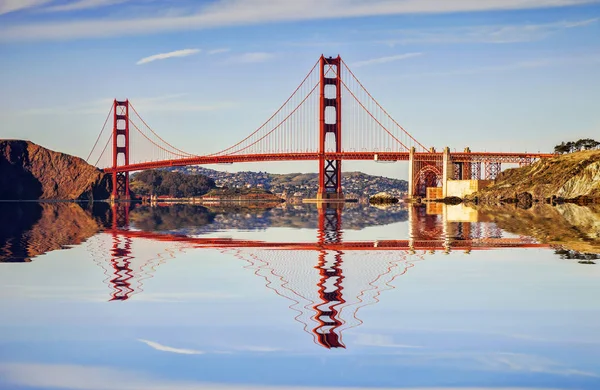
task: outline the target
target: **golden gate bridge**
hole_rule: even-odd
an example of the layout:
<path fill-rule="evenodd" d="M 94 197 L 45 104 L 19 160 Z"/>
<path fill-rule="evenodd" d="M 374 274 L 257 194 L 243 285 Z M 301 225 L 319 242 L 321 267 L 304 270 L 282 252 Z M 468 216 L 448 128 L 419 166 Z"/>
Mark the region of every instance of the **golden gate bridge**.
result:
<path fill-rule="evenodd" d="M 343 239 L 342 208 L 340 204 L 318 206 L 318 226 L 316 240 L 308 242 L 296 241 L 284 242 L 197 236 L 142 231 L 129 224 L 129 203 L 117 202 L 112 205 L 112 218 L 106 231 L 88 241 L 97 263 L 105 270 L 106 282 L 111 288 L 110 301 L 126 301 L 143 291 L 143 281 L 152 277 L 161 264 L 176 258 L 175 251 L 214 249 L 246 262 L 246 268 L 265 280 L 265 286 L 290 302 L 289 309 L 296 313 L 294 317 L 311 336 L 316 344 L 326 348 L 345 348 L 341 332 L 363 324 L 358 315 L 360 308 L 378 303 L 382 293 L 393 288 L 392 282 L 398 277 L 404 275 L 419 261 L 424 260 L 426 255 L 438 252 L 462 251 L 468 253 L 473 251 L 503 248 L 548 248 L 529 237 L 506 237 L 494 223 L 451 222 L 437 212 L 427 213 L 425 207 L 408 209 L 409 239 L 357 241 Z M 143 243 L 149 241 L 166 243 L 170 246 L 166 251 L 144 259 L 136 257 L 135 242 Z M 108 250 L 96 242 L 103 238 L 111 245 Z"/>
<path fill-rule="evenodd" d="M 319 169 L 318 201 L 336 201 L 344 199 L 341 176 L 343 160 L 409 161 L 409 197 L 425 197 L 427 187 L 442 187 L 442 197 L 446 197 L 446 182 L 453 179 L 465 180 L 495 179 L 505 163 L 527 165 L 538 159 L 552 156 L 552 154 L 472 152 L 467 148 L 464 152 L 451 152 L 447 147 L 441 152 L 426 147 L 401 126 L 368 91 L 339 56 L 335 58 L 321 56 L 289 98 L 261 125 L 242 140 L 218 152 L 202 155 L 186 152 L 169 143 L 147 124 L 129 100 L 114 102 L 87 160 L 112 175 L 112 199 L 130 199 L 129 173 L 140 170 L 193 165 L 279 161 L 317 161 Z M 107 129 L 112 117 L 112 131 Z"/>

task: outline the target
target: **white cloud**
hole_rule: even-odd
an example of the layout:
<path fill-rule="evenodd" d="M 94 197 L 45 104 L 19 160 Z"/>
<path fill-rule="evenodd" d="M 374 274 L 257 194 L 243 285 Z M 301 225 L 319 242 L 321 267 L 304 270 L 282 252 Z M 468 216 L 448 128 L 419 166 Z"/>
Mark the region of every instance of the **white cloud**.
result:
<path fill-rule="evenodd" d="M 73 11 L 96 8 L 109 6 L 124 3 L 132 0 L 80 0 L 64 4 L 56 5 L 44 8 L 45 11 L 56 12 Z"/>
<path fill-rule="evenodd" d="M 497 73 L 502 72 L 513 71 L 569 65 L 575 66 L 580 65 L 589 65 L 600 64 L 600 56 L 595 56 L 570 57 L 548 58 L 535 59 L 510 63 L 470 68 L 459 69 L 437 72 L 409 73 L 397 76 L 403 78 L 423 77 L 446 76 L 462 76 L 478 74 Z"/>
<path fill-rule="evenodd" d="M 200 52 L 200 49 L 182 49 L 184 50 L 179 50 L 165 53 L 161 53 L 140 59 L 136 64 L 139 65 L 146 64 L 154 61 L 161 60 L 178 57 L 184 57 L 196 54 Z"/>
<path fill-rule="evenodd" d="M 54 0 L 0 0 L 0 15 L 35 7 L 36 7 L 50 2 Z"/>
<path fill-rule="evenodd" d="M 600 0 L 455 0 L 406 0 L 402 1 L 384 0 L 359 1 L 355 0 L 308 0 L 300 1 L 278 0 L 218 0 L 192 12 L 179 13 L 173 6 L 165 16 L 163 10 L 153 10 L 157 16 L 113 19 L 101 18 L 78 21 L 77 20 L 17 25 L 6 27 L 0 30 L 0 39 L 5 41 L 22 40 L 48 40 L 131 35 L 195 29 L 203 29 L 230 26 L 308 20 L 403 14 L 466 12 L 572 6 L 600 2 Z"/>
<path fill-rule="evenodd" d="M 196 350 L 188 349 L 175 348 L 163 345 L 156 342 L 151 341 L 142 339 L 137 340 L 159 351 L 175 353 L 177 354 L 194 355 L 204 354 L 204 352 Z"/>
<path fill-rule="evenodd" d="M 133 390 L 260 390 L 366 390 L 365 388 L 355 387 L 350 388 L 342 387 L 324 387 L 320 386 L 312 387 L 305 386 L 301 387 L 286 385 L 270 386 L 242 384 L 221 384 L 171 380 L 163 379 L 141 372 L 130 371 L 118 368 L 91 366 L 59 364 L 33 364 L 22 363 L 18 364 L 0 364 L 0 376 L 2 382 L 13 386 L 78 390 L 101 390 L 110 389 Z M 542 388 L 527 388 L 477 387 L 477 390 L 542 390 Z M 455 387 L 447 387 L 427 388 L 427 390 L 473 390 L 473 387 Z M 402 388 L 402 390 L 424 390 L 415 388 Z M 372 388 L 369 390 L 384 390 L 380 388 Z"/>
<path fill-rule="evenodd" d="M 352 64 L 352 67 L 359 67 L 371 65 L 380 64 L 398 61 L 413 58 L 418 57 L 423 55 L 423 53 L 407 53 L 405 54 L 390 56 L 382 57 L 361 61 L 356 62 Z"/>
<path fill-rule="evenodd" d="M 210 55 L 212 55 L 219 54 L 228 52 L 231 50 L 228 48 L 220 48 L 218 49 L 209 50 L 208 53 Z"/>
<path fill-rule="evenodd" d="M 265 62 L 273 58 L 274 56 L 273 54 L 264 52 L 248 52 L 250 53 L 245 53 L 241 55 L 231 58 L 231 62 L 248 63 L 260 63 Z"/>
<path fill-rule="evenodd" d="M 583 27 L 597 23 L 600 18 L 575 21 L 563 21 L 541 24 L 507 25 L 475 26 L 463 27 L 405 30 L 393 31 L 393 37 L 381 42 L 393 46 L 400 44 L 429 44 L 452 43 L 509 43 L 537 41 L 564 30 L 569 29 Z"/>

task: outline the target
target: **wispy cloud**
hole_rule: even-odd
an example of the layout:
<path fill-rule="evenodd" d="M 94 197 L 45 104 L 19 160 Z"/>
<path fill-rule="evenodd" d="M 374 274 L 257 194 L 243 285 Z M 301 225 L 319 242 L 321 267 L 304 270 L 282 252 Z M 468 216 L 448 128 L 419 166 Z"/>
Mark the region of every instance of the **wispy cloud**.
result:
<path fill-rule="evenodd" d="M 263 52 L 248 52 L 250 53 L 245 53 L 238 56 L 233 57 L 229 60 L 232 62 L 243 63 L 260 63 L 265 62 L 273 58 L 275 54 Z"/>
<path fill-rule="evenodd" d="M 550 67 L 568 65 L 583 65 L 581 66 L 589 65 L 600 64 L 600 56 L 583 56 L 568 58 L 563 57 L 534 59 L 502 64 L 452 70 L 437 72 L 409 73 L 401 75 L 402 78 L 424 77 L 445 76 L 461 76 L 481 74 L 496 73 Z"/>
<path fill-rule="evenodd" d="M 497 43 L 495 44 L 538 41 L 564 30 L 584 27 L 597 23 L 600 18 L 595 18 L 586 20 L 572 21 L 563 21 L 541 24 L 506 25 L 474 26 L 445 28 L 397 30 L 391 33 L 392 37 L 380 42 L 393 46 L 400 44 L 430 44 L 475 43 Z"/>
<path fill-rule="evenodd" d="M 74 11 L 97 8 L 109 6 L 119 4 L 125 3 L 132 0 L 79 0 L 73 2 L 46 7 L 42 10 L 52 12 L 59 12 Z"/>
<path fill-rule="evenodd" d="M 0 15 L 36 7 L 50 2 L 54 0 L 0 0 Z"/>
<path fill-rule="evenodd" d="M 227 109 L 235 106 L 235 103 L 226 101 L 222 102 L 198 102 L 192 97 L 186 94 L 168 94 L 154 97 L 130 97 L 130 100 L 134 105 L 138 111 L 149 112 L 206 112 Z M 31 116 L 36 115 L 45 116 L 70 114 L 73 115 L 106 115 L 110 108 L 114 98 L 104 98 L 77 104 L 64 104 L 59 106 L 27 108 L 22 110 L 5 112 L 0 111 L 0 115 L 8 115 Z M 159 297 L 146 294 L 144 298 L 140 297 L 138 299 L 150 299 L 150 295 L 155 299 L 179 300 L 183 298 L 179 294 L 164 295 Z M 207 297 L 216 298 L 212 294 Z M 196 296 L 201 299 L 201 294 Z"/>
<path fill-rule="evenodd" d="M 182 49 L 184 50 L 179 50 L 165 53 L 161 53 L 140 59 L 136 64 L 139 65 L 146 64 L 154 61 L 161 60 L 178 57 L 185 57 L 193 55 L 198 53 L 202 50 L 198 49 Z"/>
<path fill-rule="evenodd" d="M 13 386 L 81 390 L 103 390 L 107 389 L 148 390 L 212 390 L 216 389 L 225 390 L 315 390 L 334 390 L 330 387 L 320 386 L 304 386 L 282 385 L 272 386 L 245 384 L 220 384 L 164 379 L 155 375 L 118 368 L 94 366 L 73 365 L 12 363 L 14 364 L 0 364 L 0 372 L 3 382 Z M 535 387 L 519 388 L 515 387 L 477 387 L 478 390 L 541 390 L 545 388 Z M 451 386 L 453 387 L 438 387 L 434 390 L 473 390 L 473 387 Z M 366 388 L 356 387 L 340 387 L 335 387 L 335 390 L 366 390 Z M 403 387 L 402 390 L 423 390 L 423 388 L 413 388 Z M 380 388 L 370 388 L 370 390 L 384 390 Z"/>
<path fill-rule="evenodd" d="M 363 2 L 352 0 L 306 0 L 302 1 L 230 0 L 219 0 L 188 12 L 178 12 L 177 7 L 172 7 L 166 15 L 163 9 L 150 8 L 144 13 L 158 15 L 153 17 L 111 18 L 100 18 L 84 20 L 59 21 L 8 26 L 0 30 L 0 39 L 5 41 L 63 39 L 132 35 L 195 29 L 203 29 L 221 27 L 307 20 L 362 17 L 367 16 L 427 13 L 473 12 L 481 11 L 562 7 L 593 3 L 598 3 L 600 0 L 455 0 L 406 0 L 402 1 L 374 0 Z M 157 7 L 151 1 L 145 7 Z M 9 0 L 11 4 L 17 3 L 13 0 Z"/>
<path fill-rule="evenodd" d="M 367 60 L 355 62 L 351 65 L 354 67 L 362 67 L 364 66 L 388 63 L 408 59 L 418 57 L 423 55 L 423 53 L 407 53 L 405 54 L 381 57 Z"/>
<path fill-rule="evenodd" d="M 151 341 L 142 339 L 137 340 L 159 351 L 174 353 L 179 354 L 191 355 L 195 355 L 204 354 L 204 352 L 196 350 L 170 347 L 165 345 L 160 344 L 156 342 Z"/>
<path fill-rule="evenodd" d="M 228 48 L 219 48 L 217 49 L 209 50 L 207 53 L 210 55 L 220 54 L 225 53 L 230 51 L 230 49 Z"/>

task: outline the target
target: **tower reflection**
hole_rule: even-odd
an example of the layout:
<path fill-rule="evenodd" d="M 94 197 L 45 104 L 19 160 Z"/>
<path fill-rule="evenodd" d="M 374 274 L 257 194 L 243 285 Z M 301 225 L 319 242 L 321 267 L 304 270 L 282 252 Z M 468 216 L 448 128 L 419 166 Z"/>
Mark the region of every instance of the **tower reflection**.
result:
<path fill-rule="evenodd" d="M 409 238 L 404 240 L 352 241 L 344 239 L 342 225 L 343 209 L 340 204 L 324 205 L 318 208 L 318 226 L 316 240 L 311 242 L 270 242 L 167 234 L 129 228 L 127 211 L 122 204 L 113 208 L 113 218 L 108 233 L 112 241 L 108 271 L 110 275 L 106 282 L 112 289 L 110 301 L 125 301 L 142 291 L 143 280 L 152 276 L 156 268 L 164 259 L 161 253 L 151 255 L 147 261 L 140 260 L 140 251 L 133 251 L 134 243 L 146 240 L 165 242 L 181 248 L 195 249 L 210 248 L 231 254 L 249 264 L 245 267 L 266 280 L 264 286 L 290 301 L 289 308 L 297 313 L 295 318 L 312 337 L 315 344 L 329 349 L 344 348 L 343 332 L 363 324 L 358 315 L 361 308 L 379 302 L 379 297 L 383 292 L 394 288 L 392 283 L 395 278 L 404 274 L 428 253 L 439 251 L 447 253 L 454 249 L 469 252 L 473 249 L 487 249 L 491 247 L 526 247 L 538 245 L 526 238 L 503 238 L 501 232 L 493 224 L 474 220 L 469 216 L 453 216 L 445 209 L 409 208 Z"/>

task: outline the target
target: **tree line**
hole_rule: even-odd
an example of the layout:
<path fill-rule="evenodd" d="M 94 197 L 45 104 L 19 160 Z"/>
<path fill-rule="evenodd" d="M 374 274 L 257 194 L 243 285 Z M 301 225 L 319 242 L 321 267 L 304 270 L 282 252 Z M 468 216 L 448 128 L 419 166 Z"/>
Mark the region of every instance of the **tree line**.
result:
<path fill-rule="evenodd" d="M 201 196 L 205 194 L 210 190 L 216 187 L 214 180 L 206 176 L 199 174 L 185 174 L 177 172 L 172 172 L 160 170 L 148 170 L 137 173 L 132 176 L 130 185 L 132 190 L 136 195 L 147 196 L 151 195 L 177 197 L 192 197 Z"/>
<path fill-rule="evenodd" d="M 562 142 L 560 145 L 556 145 L 554 149 L 555 153 L 560 154 L 571 153 L 583 150 L 587 150 L 596 149 L 600 146 L 600 142 L 587 138 L 589 139 L 581 139 L 575 142 Z"/>

